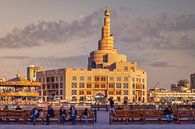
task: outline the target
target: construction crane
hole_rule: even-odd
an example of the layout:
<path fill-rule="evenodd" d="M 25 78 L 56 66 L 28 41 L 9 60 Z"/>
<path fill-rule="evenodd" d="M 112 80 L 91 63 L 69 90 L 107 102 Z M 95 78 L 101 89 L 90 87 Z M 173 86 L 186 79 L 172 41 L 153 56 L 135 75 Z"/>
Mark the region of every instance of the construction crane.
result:
<path fill-rule="evenodd" d="M 157 86 L 159 85 L 159 82 L 157 82 L 154 87 L 154 89 L 158 87 Z"/>

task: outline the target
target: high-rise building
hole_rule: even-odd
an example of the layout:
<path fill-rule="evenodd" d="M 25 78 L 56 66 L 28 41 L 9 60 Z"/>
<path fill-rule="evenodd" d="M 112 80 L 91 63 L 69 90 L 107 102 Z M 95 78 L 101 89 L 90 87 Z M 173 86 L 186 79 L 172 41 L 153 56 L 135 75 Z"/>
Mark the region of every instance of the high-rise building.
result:
<path fill-rule="evenodd" d="M 40 94 L 41 98 L 45 101 L 56 99 L 71 101 L 85 101 L 90 102 L 95 100 L 103 102 L 109 100 L 107 99 L 112 98 L 120 103 L 122 103 L 125 99 L 129 102 L 145 103 L 147 100 L 147 73 L 141 68 L 139 68 L 136 62 L 128 62 L 126 55 L 120 54 L 118 53 L 116 48 L 114 48 L 114 36 L 110 32 L 110 12 L 108 8 L 105 10 L 104 25 L 102 31 L 102 36 L 98 44 L 98 50 L 92 51 L 88 59 L 88 69 L 70 68 L 56 69 L 52 70 L 42 71 L 37 73 L 37 81 L 42 82 L 42 86 L 40 90 Z"/>
<path fill-rule="evenodd" d="M 36 81 L 36 73 L 42 71 L 43 70 L 42 67 L 35 67 L 34 65 L 30 65 L 32 66 L 27 67 L 27 78 L 28 80 L 34 82 L 32 81 Z"/>
<path fill-rule="evenodd" d="M 192 73 L 190 77 L 191 83 L 191 90 L 193 90 L 194 92 L 195 88 L 195 72 L 193 75 Z"/>
<path fill-rule="evenodd" d="M 171 91 L 182 92 L 191 92 L 190 87 L 190 83 L 188 79 L 183 79 L 185 80 L 180 80 L 177 82 L 177 86 L 176 84 L 171 84 Z"/>

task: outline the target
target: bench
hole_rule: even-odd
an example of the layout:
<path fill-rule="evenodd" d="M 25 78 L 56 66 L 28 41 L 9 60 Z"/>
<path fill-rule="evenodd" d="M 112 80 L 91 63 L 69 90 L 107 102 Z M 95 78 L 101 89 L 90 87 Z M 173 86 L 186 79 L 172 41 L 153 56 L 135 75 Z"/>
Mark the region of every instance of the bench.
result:
<path fill-rule="evenodd" d="M 6 122 L 13 121 L 18 121 L 22 120 L 25 125 L 26 121 L 26 111 L 24 110 L 3 110 L 1 111 L 0 112 L 0 118 L 3 122 L 5 119 Z"/>
<path fill-rule="evenodd" d="M 192 110 L 177 110 L 176 113 L 176 117 L 177 123 L 180 123 L 182 121 L 195 121 L 195 110 L 194 109 Z"/>
<path fill-rule="evenodd" d="M 146 121 L 151 120 L 156 120 L 161 124 L 164 117 L 164 115 L 163 110 L 144 110 L 143 113 L 143 122 L 145 125 Z"/>

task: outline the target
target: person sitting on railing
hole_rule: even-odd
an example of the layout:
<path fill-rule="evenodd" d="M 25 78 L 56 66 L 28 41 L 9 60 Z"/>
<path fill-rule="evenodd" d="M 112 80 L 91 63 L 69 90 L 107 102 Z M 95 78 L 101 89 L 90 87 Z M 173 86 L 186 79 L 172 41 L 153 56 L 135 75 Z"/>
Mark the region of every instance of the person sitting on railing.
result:
<path fill-rule="evenodd" d="M 165 108 L 164 113 L 164 114 L 166 118 L 168 123 L 170 123 L 174 118 L 175 117 L 171 114 L 173 113 L 171 106 L 169 106 Z"/>
<path fill-rule="evenodd" d="M 18 104 L 15 109 L 16 110 L 22 110 L 22 109 Z"/>
<path fill-rule="evenodd" d="M 88 123 L 88 119 L 89 115 L 88 110 L 86 107 L 82 115 L 84 119 L 86 124 Z"/>
<path fill-rule="evenodd" d="M 34 109 L 33 107 L 31 114 L 31 118 L 34 126 L 36 124 L 36 120 L 39 116 L 39 112 L 36 106 Z"/>
<path fill-rule="evenodd" d="M 61 119 L 61 123 L 64 124 L 65 124 L 66 120 L 66 111 L 64 107 L 62 106 L 59 111 L 60 117 Z"/>
<path fill-rule="evenodd" d="M 51 118 L 55 116 L 53 108 L 50 106 L 48 106 L 48 112 L 46 118 L 46 125 L 49 125 L 50 121 L 50 117 Z"/>
<path fill-rule="evenodd" d="M 135 110 L 135 109 L 132 104 L 131 106 L 130 104 L 129 109 L 130 110 Z"/>
<path fill-rule="evenodd" d="M 8 110 L 8 105 L 5 105 L 4 109 L 2 110 Z"/>
<path fill-rule="evenodd" d="M 72 124 L 75 124 L 75 120 L 77 116 L 77 112 L 76 108 L 72 105 L 71 104 L 70 111 L 70 115 Z"/>

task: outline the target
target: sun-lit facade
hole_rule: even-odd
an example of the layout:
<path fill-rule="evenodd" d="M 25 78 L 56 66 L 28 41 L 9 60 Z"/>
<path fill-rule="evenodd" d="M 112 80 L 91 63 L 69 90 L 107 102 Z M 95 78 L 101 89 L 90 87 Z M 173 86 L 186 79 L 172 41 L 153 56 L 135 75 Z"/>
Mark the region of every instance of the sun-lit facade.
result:
<path fill-rule="evenodd" d="M 128 100 L 128 102 L 145 103 L 147 100 L 147 73 L 141 68 L 139 68 L 136 62 L 128 62 L 126 55 L 120 54 L 118 53 L 116 48 L 114 48 L 114 37 L 110 31 L 110 12 L 108 8 L 105 10 L 104 25 L 102 31 L 102 36 L 98 44 L 98 50 L 92 51 L 88 59 L 88 66 L 86 69 L 76 68 L 66 68 L 50 70 L 38 72 L 36 76 L 38 81 L 43 83 L 39 90 L 41 99 L 44 101 L 54 100 L 57 99 L 71 101 L 83 101 L 90 102 L 96 100 L 105 101 L 109 99 L 107 98 L 112 98 L 119 103 L 123 103 L 124 100 Z"/>

